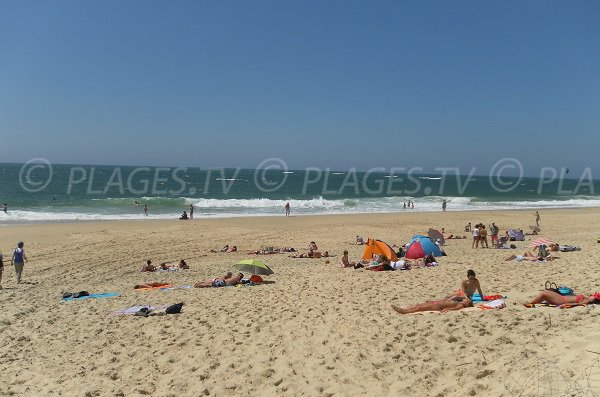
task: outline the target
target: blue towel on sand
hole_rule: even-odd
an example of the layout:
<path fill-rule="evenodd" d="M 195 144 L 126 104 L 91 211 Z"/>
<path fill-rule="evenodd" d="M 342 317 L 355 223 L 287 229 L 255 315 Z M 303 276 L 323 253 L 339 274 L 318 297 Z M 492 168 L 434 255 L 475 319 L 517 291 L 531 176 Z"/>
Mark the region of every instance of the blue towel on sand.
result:
<path fill-rule="evenodd" d="M 106 298 L 113 297 L 121 295 L 120 294 L 116 292 L 111 292 L 111 293 L 91 294 L 87 296 L 83 296 L 78 298 L 74 298 L 70 297 L 68 298 L 64 298 L 62 299 L 66 301 L 73 300 L 80 300 L 94 298 Z"/>
<path fill-rule="evenodd" d="M 474 293 L 472 297 L 472 302 L 476 303 L 481 302 L 485 302 L 485 301 L 478 293 Z M 507 299 L 507 296 L 502 296 L 502 299 Z"/>

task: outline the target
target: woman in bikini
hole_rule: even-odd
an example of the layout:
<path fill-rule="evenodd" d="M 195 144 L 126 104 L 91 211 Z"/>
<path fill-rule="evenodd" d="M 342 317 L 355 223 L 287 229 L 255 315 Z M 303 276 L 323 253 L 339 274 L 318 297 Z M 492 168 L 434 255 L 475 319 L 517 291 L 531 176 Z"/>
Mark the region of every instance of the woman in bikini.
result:
<path fill-rule="evenodd" d="M 529 302 L 523 305 L 527 307 L 531 307 L 536 304 L 543 303 L 547 303 L 561 307 L 569 307 L 586 305 L 592 303 L 600 303 L 600 293 L 597 292 L 587 298 L 585 295 L 565 296 L 550 290 L 544 290 Z"/>

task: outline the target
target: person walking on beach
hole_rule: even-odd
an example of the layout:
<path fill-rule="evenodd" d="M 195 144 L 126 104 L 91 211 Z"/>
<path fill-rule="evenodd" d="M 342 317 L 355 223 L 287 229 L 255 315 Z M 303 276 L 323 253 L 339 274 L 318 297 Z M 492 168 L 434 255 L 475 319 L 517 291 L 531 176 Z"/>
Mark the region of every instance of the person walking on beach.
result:
<path fill-rule="evenodd" d="M 11 260 L 11 265 L 14 265 L 16 273 L 16 278 L 17 284 L 20 284 L 22 276 L 23 269 L 24 267 L 24 263 L 29 261 L 28 260 L 23 249 L 24 243 L 19 241 L 17 248 L 13 252 Z"/>
<path fill-rule="evenodd" d="M 147 216 L 148 216 L 148 209 L 147 205 L 144 205 L 144 215 Z"/>
<path fill-rule="evenodd" d="M 286 217 L 290 216 L 290 204 L 288 201 L 285 206 L 285 215 Z"/>
<path fill-rule="evenodd" d="M 536 211 L 535 214 L 536 220 L 535 218 L 536 226 L 539 227 L 539 223 L 540 219 L 541 219 L 538 211 Z"/>
<path fill-rule="evenodd" d="M 189 211 L 189 218 L 190 220 L 193 219 L 193 213 L 194 209 L 193 204 L 190 204 Z"/>
<path fill-rule="evenodd" d="M 444 199 L 442 205 L 442 209 L 445 213 L 447 206 L 447 201 L 445 200 Z"/>

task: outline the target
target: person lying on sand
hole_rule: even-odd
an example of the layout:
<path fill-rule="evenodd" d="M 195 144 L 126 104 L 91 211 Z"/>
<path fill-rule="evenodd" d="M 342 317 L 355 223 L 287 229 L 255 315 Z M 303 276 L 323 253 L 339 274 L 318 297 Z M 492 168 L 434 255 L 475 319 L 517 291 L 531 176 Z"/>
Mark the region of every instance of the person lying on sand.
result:
<path fill-rule="evenodd" d="M 349 251 L 345 250 L 343 251 L 343 255 L 340 262 L 340 266 L 343 268 L 349 267 L 353 267 L 357 264 L 354 262 L 350 262 L 348 256 L 348 252 Z"/>
<path fill-rule="evenodd" d="M 596 304 L 600 303 L 600 293 L 596 292 L 596 293 L 588 297 L 584 295 L 569 296 L 565 296 L 550 290 L 545 290 L 541 292 L 529 302 L 524 304 L 527 307 L 533 307 L 533 305 L 541 303 L 547 303 L 555 305 L 561 308 L 591 304 L 592 303 Z"/>
<path fill-rule="evenodd" d="M 328 257 L 330 256 L 327 250 L 322 253 L 317 251 L 309 250 L 308 253 L 302 253 L 298 255 L 291 255 L 288 257 L 293 258 L 315 258 Z"/>
<path fill-rule="evenodd" d="M 455 236 L 452 234 L 448 235 L 450 236 L 445 237 L 446 240 L 451 239 L 465 239 L 468 237 L 466 236 Z"/>
<path fill-rule="evenodd" d="M 376 262 L 365 267 L 365 269 L 375 271 L 391 271 L 395 270 L 394 268 L 390 266 L 390 261 L 386 256 L 382 255 L 380 255 L 379 260 Z"/>
<path fill-rule="evenodd" d="M 531 261 L 535 262 L 540 261 L 550 261 L 558 258 L 550 256 L 536 255 L 528 251 L 527 251 L 522 255 L 514 255 L 514 254 L 505 259 L 505 261 L 507 261 L 516 260 L 517 262 L 524 261 Z"/>
<path fill-rule="evenodd" d="M 151 260 L 147 260 L 146 264 L 142 267 L 140 271 L 143 272 L 153 272 L 157 270 L 155 266 L 153 265 Z"/>
<path fill-rule="evenodd" d="M 407 314 L 425 311 L 439 311 L 443 313 L 450 311 L 460 310 L 468 307 L 472 306 L 472 302 L 468 299 L 465 298 L 463 301 L 447 300 L 431 301 L 419 304 L 404 308 L 399 307 L 395 305 L 391 305 L 393 309 L 397 312 L 401 314 Z"/>
<path fill-rule="evenodd" d="M 222 287 L 228 285 L 234 285 L 238 284 L 243 277 L 242 272 L 235 276 L 234 277 L 230 271 L 225 276 L 212 279 L 203 280 L 198 282 L 193 287 L 197 288 Z"/>
<path fill-rule="evenodd" d="M 314 252 L 311 250 L 310 250 L 306 253 L 301 253 L 297 255 L 291 255 L 288 257 L 293 258 L 314 258 Z"/>
<path fill-rule="evenodd" d="M 211 249 L 210 251 L 211 253 L 228 252 L 230 248 L 229 245 L 226 245 L 218 251 L 214 250 Z"/>
<path fill-rule="evenodd" d="M 168 283 L 162 282 L 147 282 L 149 283 L 145 283 L 139 284 L 134 286 L 134 289 L 153 288 L 162 287 L 169 285 Z"/>

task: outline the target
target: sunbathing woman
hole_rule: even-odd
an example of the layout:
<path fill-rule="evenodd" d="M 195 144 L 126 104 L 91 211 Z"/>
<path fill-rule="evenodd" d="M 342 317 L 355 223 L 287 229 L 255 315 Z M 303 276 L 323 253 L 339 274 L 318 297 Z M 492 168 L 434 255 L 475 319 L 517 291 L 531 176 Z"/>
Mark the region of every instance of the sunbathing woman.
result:
<path fill-rule="evenodd" d="M 514 255 L 514 254 L 510 256 L 504 261 L 508 261 L 515 260 L 518 262 L 525 261 L 538 261 L 551 260 L 551 258 L 546 258 L 538 256 L 528 251 L 527 251 L 521 255 Z"/>
<path fill-rule="evenodd" d="M 315 257 L 314 252 L 313 250 L 309 250 L 308 253 L 301 253 L 298 255 L 291 255 L 288 257 L 293 258 L 313 258 Z"/>
<path fill-rule="evenodd" d="M 197 282 L 193 287 L 197 288 L 221 287 L 227 285 L 225 281 L 231 278 L 232 278 L 232 273 L 228 272 L 224 277 L 204 280 Z"/>
<path fill-rule="evenodd" d="M 472 302 L 468 299 L 461 300 L 463 301 L 447 300 L 431 301 L 404 308 L 393 305 L 392 304 L 392 308 L 396 311 L 401 314 L 407 314 L 425 311 L 439 311 L 443 312 L 459 310 L 472 306 Z"/>
<path fill-rule="evenodd" d="M 392 271 L 396 269 L 390 265 L 390 261 L 386 256 L 382 255 L 381 255 L 379 259 L 379 262 L 375 265 L 370 265 L 366 267 L 367 270 L 378 271 Z"/>
<path fill-rule="evenodd" d="M 134 289 L 155 288 L 165 287 L 170 285 L 169 283 L 161 282 L 147 282 L 149 283 L 145 283 L 139 284 L 134 286 Z"/>
<path fill-rule="evenodd" d="M 575 306 L 586 305 L 592 303 L 600 303 L 600 293 L 596 292 L 596 293 L 588 297 L 584 295 L 570 296 L 564 296 L 550 290 L 544 290 L 529 302 L 523 305 L 527 307 L 533 307 L 533 305 L 545 302 L 562 308 Z"/>

